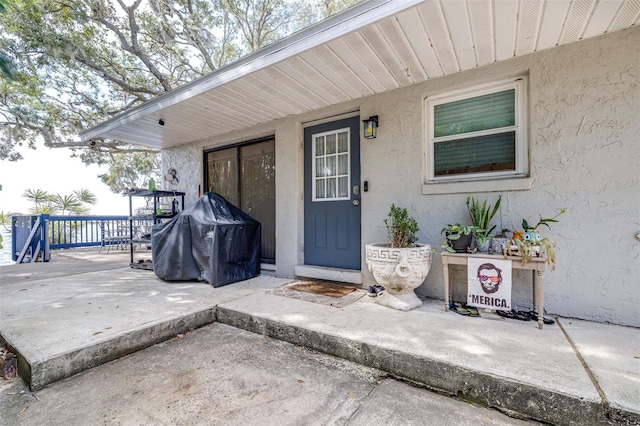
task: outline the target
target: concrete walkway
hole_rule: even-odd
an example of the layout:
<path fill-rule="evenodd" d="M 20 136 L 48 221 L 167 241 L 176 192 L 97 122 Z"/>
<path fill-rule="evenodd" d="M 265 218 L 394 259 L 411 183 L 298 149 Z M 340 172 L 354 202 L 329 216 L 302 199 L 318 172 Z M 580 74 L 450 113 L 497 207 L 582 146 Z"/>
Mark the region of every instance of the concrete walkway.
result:
<path fill-rule="evenodd" d="M 19 354 L 21 376 L 36 390 L 56 381 L 210 323 L 218 322 L 300 345 L 385 371 L 394 376 L 458 397 L 553 424 L 640 424 L 640 329 L 563 318 L 539 331 L 535 323 L 503 319 L 490 312 L 481 312 L 482 318 L 467 317 L 444 311 L 442 301 L 426 300 L 421 308 L 406 313 L 376 305 L 373 298 L 365 296 L 342 308 L 271 294 L 274 290 L 294 280 L 263 275 L 257 278 L 215 289 L 206 283 L 190 282 L 170 283 L 159 280 L 152 272 L 128 268 L 128 253 L 97 254 L 97 250 L 55 252 L 54 261 L 45 264 L 3 266 L 0 270 L 0 334 Z"/>

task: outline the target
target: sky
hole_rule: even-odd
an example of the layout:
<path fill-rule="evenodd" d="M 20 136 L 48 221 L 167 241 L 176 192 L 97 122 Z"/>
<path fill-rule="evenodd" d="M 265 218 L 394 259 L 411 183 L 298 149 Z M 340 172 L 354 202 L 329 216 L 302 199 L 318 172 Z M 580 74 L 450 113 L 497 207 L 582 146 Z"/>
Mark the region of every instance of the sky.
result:
<path fill-rule="evenodd" d="M 77 158 L 71 158 L 71 150 L 64 148 L 51 149 L 39 144 L 36 150 L 24 148 L 19 150 L 25 159 L 15 162 L 0 160 L 0 184 L 2 188 L 0 192 L 0 211 L 6 213 L 28 213 L 34 204 L 21 196 L 25 190 L 30 189 L 34 190 L 41 189 L 50 193 L 65 195 L 70 195 L 74 190 L 87 189 L 94 193 L 98 201 L 96 205 L 90 207 L 90 215 L 129 215 L 128 197 L 111 192 L 107 185 L 101 182 L 97 175 L 104 173 L 108 170 L 106 166 L 87 165 Z"/>

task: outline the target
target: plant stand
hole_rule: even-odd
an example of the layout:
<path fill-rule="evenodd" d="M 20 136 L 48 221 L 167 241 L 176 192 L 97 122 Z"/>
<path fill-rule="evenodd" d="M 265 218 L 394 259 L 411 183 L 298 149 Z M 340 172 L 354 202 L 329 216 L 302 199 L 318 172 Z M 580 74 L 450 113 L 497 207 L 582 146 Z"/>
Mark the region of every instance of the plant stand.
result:
<path fill-rule="evenodd" d="M 366 262 L 377 283 L 385 288 L 385 292 L 375 298 L 375 303 L 394 309 L 405 311 L 414 309 L 422 305 L 422 302 L 413 291 L 423 283 L 430 269 L 431 263 L 431 246 L 426 244 L 416 244 L 416 247 L 404 248 L 391 248 L 387 243 L 375 243 L 366 245 Z"/>

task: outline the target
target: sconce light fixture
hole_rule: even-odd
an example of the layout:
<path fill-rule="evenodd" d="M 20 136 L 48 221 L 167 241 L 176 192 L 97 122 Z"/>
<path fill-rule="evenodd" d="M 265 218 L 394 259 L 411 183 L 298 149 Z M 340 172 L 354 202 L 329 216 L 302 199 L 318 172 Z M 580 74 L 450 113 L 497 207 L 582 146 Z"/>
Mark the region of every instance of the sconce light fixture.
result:
<path fill-rule="evenodd" d="M 372 116 L 367 119 L 363 120 L 363 124 L 364 136 L 367 139 L 373 139 L 377 137 L 378 117 L 376 114 L 376 116 Z"/>
<path fill-rule="evenodd" d="M 164 126 L 165 123 L 163 119 L 159 119 L 159 120 L 158 124 L 162 126 Z"/>

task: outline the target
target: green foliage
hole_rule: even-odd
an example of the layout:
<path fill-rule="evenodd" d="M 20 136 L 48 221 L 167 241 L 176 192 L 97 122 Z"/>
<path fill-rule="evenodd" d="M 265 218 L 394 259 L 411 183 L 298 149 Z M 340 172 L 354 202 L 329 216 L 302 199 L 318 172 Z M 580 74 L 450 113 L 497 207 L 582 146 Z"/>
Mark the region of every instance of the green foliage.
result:
<path fill-rule="evenodd" d="M 514 239 L 513 241 L 517 251 L 517 255 L 522 257 L 522 264 L 530 262 L 534 256 L 536 256 L 535 246 L 540 246 L 539 251 L 537 255 L 545 257 L 545 261 L 549 266 L 551 271 L 555 269 L 556 257 L 554 249 L 555 245 L 554 241 L 546 237 L 544 237 L 534 245 L 529 242 L 524 241 L 520 239 Z M 507 254 L 509 248 L 505 245 L 505 254 Z"/>
<path fill-rule="evenodd" d="M 449 252 L 454 253 L 453 244 L 452 242 L 458 240 L 464 235 L 468 235 L 479 232 L 480 228 L 473 226 L 463 226 L 457 223 L 455 224 L 449 224 L 441 230 L 441 233 L 445 235 L 445 238 L 442 243 L 441 247 Z"/>
<path fill-rule="evenodd" d="M 568 208 L 561 208 L 559 213 L 554 216 L 555 217 L 549 218 L 543 218 L 539 214 L 540 218 L 537 224 L 533 227 L 529 225 L 526 219 L 522 219 L 522 227 L 525 232 L 530 231 L 536 231 L 539 226 L 543 225 L 550 229 L 549 223 L 558 223 L 557 217 L 566 212 Z"/>
<path fill-rule="evenodd" d="M 4 211 L 0 211 L 0 225 L 4 227 L 6 229 L 8 229 L 8 227 L 11 223 L 11 219 L 12 213 L 10 212 L 5 213 Z"/>
<path fill-rule="evenodd" d="M 49 193 L 41 189 L 28 189 L 23 192 L 22 196 L 28 200 L 33 202 L 35 206 L 30 209 L 30 213 L 35 214 L 45 214 L 78 215 L 88 213 L 89 211 L 88 205 L 93 205 L 97 203 L 97 198 L 92 192 L 86 189 L 77 190 L 68 195 L 54 194 Z"/>
<path fill-rule="evenodd" d="M 0 73 L 3 77 L 9 81 L 13 80 L 13 65 L 11 61 L 7 55 L 0 51 Z M 4 4 L 5 0 L 0 0 L 0 14 L 7 12 Z M 0 241 L 1 242 L 1 236 Z M 1 249 L 1 243 L 0 247 Z"/>
<path fill-rule="evenodd" d="M 516 248 L 517 255 L 522 257 L 522 263 L 530 262 L 534 254 L 534 247 L 539 246 L 539 255 L 545 257 L 545 261 L 549 266 L 551 270 L 555 270 L 556 257 L 554 249 L 555 245 L 554 241 L 546 237 L 538 237 L 527 240 L 522 237 L 529 233 L 538 235 L 538 227 L 543 225 L 550 229 L 550 223 L 558 223 L 557 217 L 567 212 L 567 208 L 561 208 L 558 214 L 550 218 L 544 218 L 540 215 L 538 223 L 534 226 L 530 226 L 525 218 L 522 222 L 523 231 L 515 233 L 512 241 Z M 508 248 L 505 248 L 505 254 L 508 254 Z"/>
<path fill-rule="evenodd" d="M 501 196 L 499 196 L 495 204 L 495 205 L 488 204 L 486 199 L 481 203 L 472 196 L 467 196 L 466 203 L 472 225 L 478 228 L 475 235 L 479 245 L 483 245 L 492 236 L 492 232 L 495 228 L 495 225 L 491 226 L 490 223 L 493 218 L 500 208 L 501 200 Z"/>
<path fill-rule="evenodd" d="M 402 248 L 413 247 L 417 239 L 416 234 L 419 230 L 416 220 L 410 216 L 405 208 L 396 207 L 393 203 L 387 216 L 389 218 L 384 220 L 384 222 L 387 228 L 389 243 L 393 248 Z"/>
<path fill-rule="evenodd" d="M 0 72 L 6 71 L 8 64 L 14 64 L 11 82 L 0 77 L 0 114 L 2 121 L 3 142 L 0 146 L 0 159 L 21 160 L 18 148 L 25 145 L 34 148 L 39 137 L 50 147 L 70 147 L 87 164 L 110 164 L 120 170 L 102 177 L 115 193 L 134 185 L 150 173 L 145 164 L 134 161 L 126 163 L 116 155 L 140 154 L 153 164 L 157 153 L 147 148 L 132 146 L 115 140 L 98 140 L 92 145 L 73 142 L 77 134 L 118 114 L 222 67 L 226 64 L 316 21 L 335 11 L 334 6 L 344 7 L 354 4 L 354 0 L 277 1 L 273 0 L 151 0 L 147 1 L 47 0 L 0 0 L 0 6 L 7 5 L 5 13 L 0 14 Z"/>

